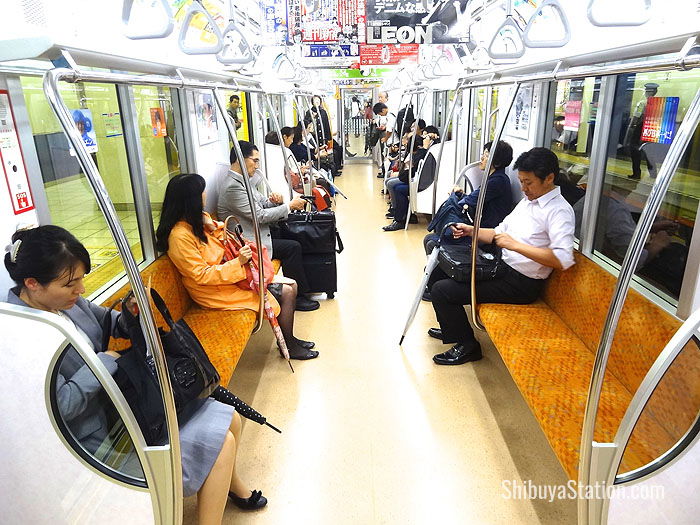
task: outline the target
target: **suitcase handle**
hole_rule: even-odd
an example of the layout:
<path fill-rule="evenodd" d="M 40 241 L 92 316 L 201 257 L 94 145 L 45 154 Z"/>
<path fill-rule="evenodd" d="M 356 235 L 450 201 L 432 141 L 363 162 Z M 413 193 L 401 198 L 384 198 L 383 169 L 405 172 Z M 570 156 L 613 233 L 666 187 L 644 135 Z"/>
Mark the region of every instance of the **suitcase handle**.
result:
<path fill-rule="evenodd" d="M 337 229 L 335 231 L 335 235 L 337 243 L 336 253 L 340 254 L 344 249 L 344 246 L 341 238 Z"/>

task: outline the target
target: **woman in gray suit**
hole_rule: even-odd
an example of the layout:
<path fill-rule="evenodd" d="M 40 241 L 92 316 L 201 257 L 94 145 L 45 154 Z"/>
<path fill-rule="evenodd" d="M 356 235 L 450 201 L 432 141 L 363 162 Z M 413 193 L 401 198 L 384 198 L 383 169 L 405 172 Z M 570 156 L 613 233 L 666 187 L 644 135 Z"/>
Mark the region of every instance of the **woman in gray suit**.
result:
<path fill-rule="evenodd" d="M 71 322 L 98 354 L 100 360 L 111 374 L 115 373 L 120 355 L 113 351 L 102 351 L 103 327 L 106 315 L 112 315 L 112 336 L 126 338 L 127 332 L 119 313 L 90 303 L 80 296 L 84 292 L 83 279 L 91 267 L 88 251 L 71 233 L 57 226 L 47 225 L 15 233 L 4 260 L 8 273 L 18 286 L 8 291 L 8 302 L 56 314 Z M 184 496 L 198 495 L 199 524 L 220 524 L 228 496 L 237 506 L 247 509 L 262 508 L 267 501 L 260 491 L 249 491 L 235 472 L 236 453 L 241 434 L 241 419 L 232 407 L 209 398 L 191 419 L 180 427 L 180 438 Z M 100 399 L 101 385 L 73 348 L 69 347 L 63 356 L 56 381 L 56 398 L 59 411 L 66 425 L 74 436 L 88 452 L 94 453 L 109 434 L 109 420 L 105 404 Z"/>

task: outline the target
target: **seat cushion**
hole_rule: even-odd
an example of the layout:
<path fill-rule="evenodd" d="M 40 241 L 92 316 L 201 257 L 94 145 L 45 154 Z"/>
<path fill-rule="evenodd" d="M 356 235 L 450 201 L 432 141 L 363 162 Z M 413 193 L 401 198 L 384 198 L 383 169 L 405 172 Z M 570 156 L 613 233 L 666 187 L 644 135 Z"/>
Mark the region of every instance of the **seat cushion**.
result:
<path fill-rule="evenodd" d="M 571 479 L 576 479 L 585 406 L 594 359 L 593 355 L 572 330 L 542 301 L 528 305 L 484 304 L 479 311 L 482 321 L 515 382 L 539 423 L 562 466 Z M 611 442 L 632 396 L 620 381 L 612 376 L 605 379 L 595 434 L 596 442 Z M 639 467 L 654 459 L 658 449 L 668 445 L 672 439 L 649 414 L 645 413 L 640 421 L 638 438 L 632 441 L 625 456 L 623 468 L 627 469 Z"/>

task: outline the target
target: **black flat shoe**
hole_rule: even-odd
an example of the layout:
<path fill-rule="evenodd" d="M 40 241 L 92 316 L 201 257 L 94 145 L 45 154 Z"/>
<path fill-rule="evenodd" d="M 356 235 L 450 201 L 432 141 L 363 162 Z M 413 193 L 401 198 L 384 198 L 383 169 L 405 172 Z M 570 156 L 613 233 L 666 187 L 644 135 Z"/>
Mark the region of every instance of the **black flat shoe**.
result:
<path fill-rule="evenodd" d="M 409 219 L 409 224 L 417 224 L 418 222 L 418 218 L 415 214 L 411 214 L 411 216 Z"/>
<path fill-rule="evenodd" d="M 315 346 L 315 342 L 302 340 L 297 338 L 294 338 L 294 342 L 299 346 L 305 349 L 313 349 Z"/>
<path fill-rule="evenodd" d="M 390 211 L 385 214 L 385 218 L 389 219 L 393 219 L 394 217 L 394 213 Z"/>
<path fill-rule="evenodd" d="M 312 311 L 317 309 L 320 307 L 320 303 L 317 301 L 308 299 L 308 298 L 301 296 L 302 297 L 297 297 L 296 301 L 295 310 L 298 311 Z"/>
<path fill-rule="evenodd" d="M 264 507 L 267 503 L 267 499 L 263 496 L 261 491 L 254 490 L 249 498 L 240 498 L 232 492 L 228 493 L 229 497 L 238 508 L 245 510 L 256 510 Z"/>
<path fill-rule="evenodd" d="M 431 292 L 430 294 L 430 292 L 426 290 L 422 295 L 421 299 L 423 300 L 421 301 L 432 302 Z M 430 329 L 433 330 L 439 330 L 437 329 Z"/>
<path fill-rule="evenodd" d="M 396 220 L 395 219 L 392 223 L 382 228 L 385 231 L 396 231 L 402 229 L 403 229 L 403 227 L 402 223 L 401 223 Z"/>
<path fill-rule="evenodd" d="M 477 341 L 469 345 L 459 344 L 455 344 L 451 349 L 446 352 L 433 356 L 433 361 L 439 365 L 460 365 L 467 362 L 480 360 L 482 358 L 482 354 L 480 346 Z"/>
<path fill-rule="evenodd" d="M 317 351 L 300 347 L 289 348 L 290 359 L 301 360 L 307 360 L 316 358 L 319 356 L 319 352 Z"/>
<path fill-rule="evenodd" d="M 441 329 L 437 328 L 430 328 L 427 333 L 431 337 L 437 339 L 442 340 L 442 333 Z"/>

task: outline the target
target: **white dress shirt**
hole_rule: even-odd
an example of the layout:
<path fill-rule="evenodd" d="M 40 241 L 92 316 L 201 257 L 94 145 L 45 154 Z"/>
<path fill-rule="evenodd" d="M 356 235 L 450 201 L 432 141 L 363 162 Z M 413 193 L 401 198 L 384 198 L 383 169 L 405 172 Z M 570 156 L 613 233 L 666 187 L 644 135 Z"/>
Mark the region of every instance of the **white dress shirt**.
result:
<path fill-rule="evenodd" d="M 575 218 L 571 205 L 562 196 L 558 186 L 549 192 L 530 202 L 525 196 L 515 208 L 495 229 L 495 233 L 506 233 L 516 240 L 538 248 L 548 248 L 552 250 L 564 269 L 571 267 L 575 262 L 573 256 L 573 249 Z M 534 261 L 515 251 L 503 249 L 502 254 L 503 261 L 521 274 L 534 279 L 546 279 L 551 273 L 553 269 Z"/>

